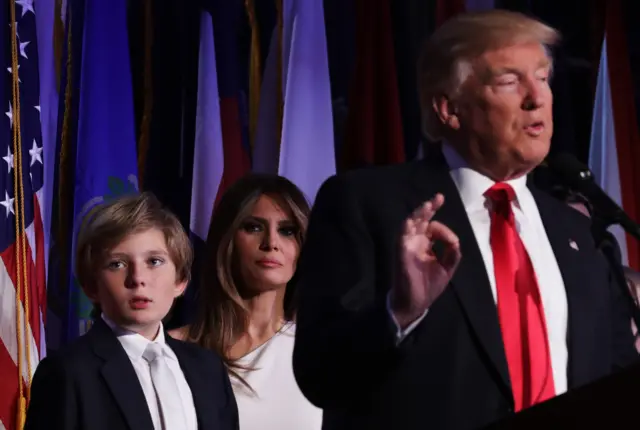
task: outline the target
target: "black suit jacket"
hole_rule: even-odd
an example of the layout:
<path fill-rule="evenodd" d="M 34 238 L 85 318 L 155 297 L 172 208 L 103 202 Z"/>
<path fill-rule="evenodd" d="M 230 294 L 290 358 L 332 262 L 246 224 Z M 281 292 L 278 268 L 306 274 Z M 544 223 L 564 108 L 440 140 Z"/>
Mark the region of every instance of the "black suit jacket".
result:
<path fill-rule="evenodd" d="M 366 169 L 330 178 L 323 186 L 316 199 L 298 269 L 300 302 L 294 358 L 294 371 L 300 388 L 312 403 L 325 409 L 325 429 L 474 429 L 511 414 L 514 406 L 496 307 L 481 254 L 458 192 L 442 157 L 432 157 L 427 160 L 408 164 Z M 590 234 L 588 218 L 530 186 L 562 274 L 568 300 L 568 385 L 573 388 L 597 379 L 635 360 L 629 310 L 618 286 L 613 284 L 607 264 L 596 248 Z M 386 309 L 387 294 L 398 273 L 398 242 L 404 221 L 413 211 L 438 192 L 445 195 L 445 204 L 434 218 L 448 225 L 461 239 L 462 261 L 449 286 L 432 306 L 427 316 L 403 342 L 397 344 L 395 328 Z M 572 239 L 578 245 L 579 251 L 569 245 Z"/>
<path fill-rule="evenodd" d="M 152 420 L 141 385 L 128 356 L 114 334 L 102 319 L 97 319 L 90 331 L 67 348 L 42 360 L 37 367 L 31 390 L 31 398 L 24 430 L 153 430 Z M 175 353 L 192 392 L 199 428 L 203 430 L 238 430 L 238 416 L 237 407 L 227 372 L 221 360 L 213 352 L 202 349 L 195 345 L 176 340 L 166 334 L 166 342 Z"/>

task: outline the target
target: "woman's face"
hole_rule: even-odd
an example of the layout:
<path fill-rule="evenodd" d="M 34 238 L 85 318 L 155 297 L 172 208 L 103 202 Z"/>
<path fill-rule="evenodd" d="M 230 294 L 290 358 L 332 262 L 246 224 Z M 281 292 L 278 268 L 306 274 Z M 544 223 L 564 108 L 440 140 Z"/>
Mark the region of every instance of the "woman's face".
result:
<path fill-rule="evenodd" d="M 298 228 L 287 206 L 281 199 L 267 195 L 262 195 L 256 202 L 248 216 L 241 221 L 240 228 L 236 231 L 234 241 L 235 256 L 238 260 L 241 275 L 245 285 L 253 291 L 264 291 L 284 288 L 295 272 L 300 249 L 297 239 L 298 233 Z"/>

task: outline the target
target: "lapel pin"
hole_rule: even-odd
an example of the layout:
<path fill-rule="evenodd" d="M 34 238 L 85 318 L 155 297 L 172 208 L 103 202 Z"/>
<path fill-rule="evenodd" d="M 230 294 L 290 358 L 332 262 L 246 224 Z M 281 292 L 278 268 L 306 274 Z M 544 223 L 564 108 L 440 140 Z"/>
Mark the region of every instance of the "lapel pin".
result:
<path fill-rule="evenodd" d="M 569 246 L 573 249 L 577 251 L 580 249 L 575 241 L 570 239 L 569 242 Z"/>

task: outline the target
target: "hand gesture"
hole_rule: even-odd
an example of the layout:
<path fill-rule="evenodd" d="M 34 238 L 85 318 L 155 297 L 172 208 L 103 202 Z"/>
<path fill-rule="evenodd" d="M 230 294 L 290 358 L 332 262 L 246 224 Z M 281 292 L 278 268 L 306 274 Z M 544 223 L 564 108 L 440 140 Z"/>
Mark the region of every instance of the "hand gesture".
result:
<path fill-rule="evenodd" d="M 444 205 L 444 198 L 443 194 L 437 194 L 434 198 L 426 202 L 411 215 L 406 221 L 401 243 L 400 255 L 401 259 L 401 281 L 393 286 L 391 306 L 398 323 L 404 327 L 420 316 L 440 296 L 451 280 L 461 259 L 459 240 L 456 234 L 445 225 L 437 221 L 432 221 L 433 216 Z M 436 241 L 444 242 L 445 248 L 442 256 L 439 260 L 431 250 Z"/>

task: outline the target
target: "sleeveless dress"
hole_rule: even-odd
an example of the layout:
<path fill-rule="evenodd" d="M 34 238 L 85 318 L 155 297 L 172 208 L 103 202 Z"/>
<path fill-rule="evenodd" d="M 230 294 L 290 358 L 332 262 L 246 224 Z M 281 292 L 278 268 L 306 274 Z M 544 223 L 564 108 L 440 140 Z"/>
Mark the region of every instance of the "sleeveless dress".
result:
<path fill-rule="evenodd" d="M 295 335 L 295 324 L 290 322 L 285 324 L 281 330 L 265 343 L 238 360 L 238 364 L 255 370 L 237 372 L 251 386 L 253 392 L 234 377 L 231 377 L 233 390 L 236 398 L 239 414 L 240 430 L 320 430 L 322 426 L 322 410 L 314 406 L 304 397 L 295 380 L 292 365 L 292 359 Z"/>

